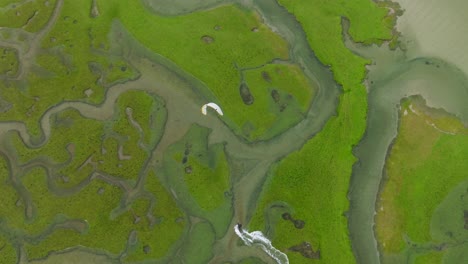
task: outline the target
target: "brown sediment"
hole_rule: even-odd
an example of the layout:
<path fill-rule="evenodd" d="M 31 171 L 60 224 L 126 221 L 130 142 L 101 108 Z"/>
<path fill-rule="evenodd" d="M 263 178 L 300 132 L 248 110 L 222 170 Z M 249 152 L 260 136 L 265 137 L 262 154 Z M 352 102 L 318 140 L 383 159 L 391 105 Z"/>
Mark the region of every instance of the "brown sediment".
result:
<path fill-rule="evenodd" d="M 246 83 L 242 83 L 239 88 L 240 95 L 245 105 L 250 105 L 254 103 L 254 98 L 251 93 L 249 88 Z"/>
<path fill-rule="evenodd" d="M 278 90 L 274 89 L 272 89 L 270 93 L 271 96 L 278 108 L 280 112 L 282 112 L 287 109 L 288 103 L 284 102 L 284 100 L 291 100 L 293 99 L 293 96 L 290 94 L 287 95 L 286 98 L 287 99 L 281 100 L 281 96 Z"/>
<path fill-rule="evenodd" d="M 100 14 L 97 4 L 96 0 L 93 0 L 92 3 L 91 11 L 90 12 L 90 16 L 93 18 L 95 18 L 99 16 Z"/>
<path fill-rule="evenodd" d="M 209 44 L 213 43 L 214 42 L 214 38 L 208 35 L 205 35 L 201 37 L 201 39 L 204 43 Z"/>
<path fill-rule="evenodd" d="M 303 243 L 291 247 L 288 249 L 294 252 L 298 252 L 302 254 L 301 255 L 307 258 L 314 259 L 320 259 L 320 250 L 314 251 L 310 243 L 306 242 L 303 242 Z"/>
<path fill-rule="evenodd" d="M 295 220 L 293 221 L 295 228 L 300 229 L 304 228 L 305 224 L 306 223 L 302 220 Z"/>
<path fill-rule="evenodd" d="M 280 100 L 280 96 L 279 92 L 275 89 L 274 88 L 271 92 L 271 95 L 273 99 L 276 102 L 274 103 L 278 103 Z"/>
<path fill-rule="evenodd" d="M 283 213 L 282 216 L 283 219 L 286 220 L 290 220 L 291 219 L 291 215 L 288 213 Z"/>
<path fill-rule="evenodd" d="M 284 220 L 291 221 L 294 225 L 296 229 L 300 229 L 304 228 L 305 224 L 306 223 L 302 220 L 298 219 L 294 219 L 291 215 L 290 213 L 286 212 L 281 215 Z"/>
<path fill-rule="evenodd" d="M 271 82 L 271 77 L 268 72 L 264 71 L 262 71 L 261 74 L 263 79 L 268 82 Z"/>
<path fill-rule="evenodd" d="M 150 253 L 151 249 L 152 248 L 148 245 L 144 245 L 143 248 L 143 252 L 146 254 Z"/>
<path fill-rule="evenodd" d="M 284 104 L 281 104 L 279 110 L 281 111 L 279 112 L 283 112 L 287 107 L 287 104 L 286 103 L 282 103 Z"/>

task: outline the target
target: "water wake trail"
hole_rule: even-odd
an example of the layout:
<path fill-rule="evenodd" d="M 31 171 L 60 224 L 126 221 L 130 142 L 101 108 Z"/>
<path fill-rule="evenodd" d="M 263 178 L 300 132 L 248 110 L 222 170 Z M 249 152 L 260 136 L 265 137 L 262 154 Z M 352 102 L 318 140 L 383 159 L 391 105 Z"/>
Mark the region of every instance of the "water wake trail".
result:
<path fill-rule="evenodd" d="M 287 255 L 273 247 L 270 240 L 267 239 L 261 231 L 254 231 L 249 233 L 247 230 L 241 228 L 240 223 L 234 227 L 235 232 L 242 240 L 246 245 L 250 246 L 255 245 L 259 245 L 262 249 L 265 252 L 275 260 L 279 264 L 289 264 L 289 261 Z"/>

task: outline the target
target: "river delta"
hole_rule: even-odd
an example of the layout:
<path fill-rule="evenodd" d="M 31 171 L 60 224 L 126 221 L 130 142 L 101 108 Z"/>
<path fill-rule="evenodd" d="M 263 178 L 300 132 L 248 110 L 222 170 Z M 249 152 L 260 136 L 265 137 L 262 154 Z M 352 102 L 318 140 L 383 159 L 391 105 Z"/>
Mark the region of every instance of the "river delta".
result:
<path fill-rule="evenodd" d="M 468 65 L 463 54 L 468 38 L 458 30 L 468 22 L 459 11 L 468 5 L 459 0 L 445 2 L 401 1 L 192 0 L 152 0 L 126 1 L 78 0 L 0 0 L 0 255 L 0 263 L 202 263 L 462 263 L 468 260 L 468 175 L 464 160 L 468 155 Z M 210 102 L 220 106 L 222 113 L 209 108 L 205 116 L 200 107 Z"/>

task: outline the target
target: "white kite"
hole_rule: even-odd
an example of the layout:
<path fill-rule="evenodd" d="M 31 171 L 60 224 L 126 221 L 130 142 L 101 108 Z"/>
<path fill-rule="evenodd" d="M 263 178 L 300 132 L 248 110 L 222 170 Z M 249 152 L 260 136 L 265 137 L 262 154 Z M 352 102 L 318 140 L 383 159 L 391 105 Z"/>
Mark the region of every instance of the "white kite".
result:
<path fill-rule="evenodd" d="M 215 110 L 218 114 L 222 116 L 223 114 L 223 113 L 220 107 L 216 104 L 212 102 L 208 103 L 202 106 L 201 110 L 204 115 L 207 115 L 207 107 L 209 107 Z"/>

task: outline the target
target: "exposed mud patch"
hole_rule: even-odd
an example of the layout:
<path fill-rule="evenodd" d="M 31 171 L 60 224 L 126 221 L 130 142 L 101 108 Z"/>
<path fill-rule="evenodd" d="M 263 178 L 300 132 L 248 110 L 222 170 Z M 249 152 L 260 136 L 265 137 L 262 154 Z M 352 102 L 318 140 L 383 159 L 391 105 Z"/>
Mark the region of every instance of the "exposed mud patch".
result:
<path fill-rule="evenodd" d="M 145 245 L 144 247 L 143 245 L 143 251 L 145 254 L 149 254 L 151 251 L 151 247 L 149 245 Z"/>
<path fill-rule="evenodd" d="M 280 99 L 280 95 L 278 91 L 274 89 L 271 91 L 271 95 L 273 99 L 276 102 L 274 103 L 279 103 Z"/>
<path fill-rule="evenodd" d="M 201 37 L 201 39 L 204 43 L 209 44 L 213 43 L 215 41 L 214 38 L 208 35 L 205 35 Z"/>
<path fill-rule="evenodd" d="M 307 258 L 314 259 L 320 259 L 320 250 L 314 251 L 310 243 L 306 242 L 301 243 L 301 244 L 290 247 L 289 250 L 294 251 L 292 252 L 297 252 L 301 253 L 301 255 Z"/>
<path fill-rule="evenodd" d="M 239 88 L 240 95 L 245 105 L 250 105 L 254 103 L 254 98 L 250 91 L 249 87 L 244 83 L 242 83 Z"/>
<path fill-rule="evenodd" d="M 288 212 L 282 214 L 282 218 L 285 220 L 290 221 L 294 224 L 295 228 L 300 229 L 304 228 L 305 224 L 306 223 L 302 220 L 298 219 L 294 219 Z"/>
<path fill-rule="evenodd" d="M 97 4 L 96 0 L 93 0 L 92 3 L 90 14 L 91 17 L 94 18 L 98 17 L 100 14 Z"/>
<path fill-rule="evenodd" d="M 271 77 L 268 72 L 264 71 L 263 70 L 261 74 L 263 79 L 268 82 L 271 82 Z"/>

